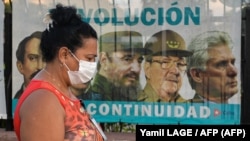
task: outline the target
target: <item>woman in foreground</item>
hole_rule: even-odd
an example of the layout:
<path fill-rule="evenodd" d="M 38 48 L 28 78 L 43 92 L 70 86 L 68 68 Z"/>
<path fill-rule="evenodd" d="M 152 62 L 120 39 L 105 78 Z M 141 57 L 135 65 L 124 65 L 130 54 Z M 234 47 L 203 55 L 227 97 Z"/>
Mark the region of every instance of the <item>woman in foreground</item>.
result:
<path fill-rule="evenodd" d="M 43 33 L 41 41 L 41 48 L 43 57 L 46 63 L 46 67 L 37 74 L 32 80 L 20 98 L 18 102 L 14 116 L 14 128 L 19 141 L 102 141 L 106 137 L 99 128 L 100 127 L 96 123 L 85 110 L 81 103 L 71 91 L 70 88 L 73 85 L 81 85 L 86 88 L 95 73 L 96 65 L 95 59 L 97 55 L 97 33 L 89 24 L 82 21 L 80 16 L 76 14 L 76 8 L 71 6 L 66 7 L 59 4 L 53 9 L 51 9 L 45 20 L 48 22 L 48 27 Z"/>

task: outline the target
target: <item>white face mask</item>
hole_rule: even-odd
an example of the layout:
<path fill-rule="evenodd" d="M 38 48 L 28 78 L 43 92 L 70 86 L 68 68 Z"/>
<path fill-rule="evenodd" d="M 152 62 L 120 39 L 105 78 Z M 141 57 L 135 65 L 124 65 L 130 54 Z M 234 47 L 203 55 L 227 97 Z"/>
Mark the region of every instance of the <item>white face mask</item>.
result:
<path fill-rule="evenodd" d="M 75 55 L 72 54 L 74 57 L 79 63 L 79 70 L 77 71 L 71 71 L 65 63 L 65 67 L 66 66 L 68 70 L 68 74 L 70 81 L 72 85 L 76 84 L 80 84 L 85 83 L 91 80 L 93 77 L 96 71 L 96 69 L 97 63 L 95 62 L 90 62 L 82 60 L 77 59 L 75 56 Z"/>

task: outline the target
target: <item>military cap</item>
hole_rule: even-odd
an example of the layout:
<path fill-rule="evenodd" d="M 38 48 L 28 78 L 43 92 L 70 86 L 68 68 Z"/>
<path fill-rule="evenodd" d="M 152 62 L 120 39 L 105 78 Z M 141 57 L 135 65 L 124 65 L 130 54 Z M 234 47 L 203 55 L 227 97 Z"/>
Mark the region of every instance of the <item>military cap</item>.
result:
<path fill-rule="evenodd" d="M 138 52 L 144 54 L 148 54 L 152 52 L 148 49 L 143 48 L 143 43 L 142 36 L 139 32 L 133 31 L 117 31 L 115 32 L 111 32 L 101 35 L 99 39 L 100 51 L 108 52 L 123 51 Z"/>
<path fill-rule="evenodd" d="M 150 55 L 160 55 L 164 56 L 171 55 L 183 57 L 187 57 L 192 55 L 193 53 L 190 51 L 188 51 L 184 40 L 182 36 L 179 34 L 171 30 L 165 30 L 158 32 L 153 35 L 148 39 L 146 45 L 145 43 L 145 48 L 148 49 L 152 50 L 152 54 Z"/>

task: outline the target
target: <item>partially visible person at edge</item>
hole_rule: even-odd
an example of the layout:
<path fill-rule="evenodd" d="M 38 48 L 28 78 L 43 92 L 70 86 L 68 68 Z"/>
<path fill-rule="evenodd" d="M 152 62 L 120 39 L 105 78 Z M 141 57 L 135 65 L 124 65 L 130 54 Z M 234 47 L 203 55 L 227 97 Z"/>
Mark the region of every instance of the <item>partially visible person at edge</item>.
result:
<path fill-rule="evenodd" d="M 153 51 L 153 54 L 147 55 L 145 61 L 144 65 L 144 69 L 146 80 L 146 84 L 144 88 L 140 93 L 138 97 L 138 101 L 153 102 L 186 102 L 186 100 L 179 95 L 178 91 L 182 85 L 182 79 L 183 75 L 186 75 L 186 58 L 192 55 L 192 52 L 187 50 L 186 44 L 182 36 L 176 32 L 169 30 L 163 30 L 156 33 L 149 38 L 145 44 L 145 48 Z"/>
<path fill-rule="evenodd" d="M 139 83 L 139 79 L 141 68 L 141 64 L 143 60 L 143 55 L 151 51 L 143 49 L 143 44 L 142 35 L 135 31 L 117 31 L 115 32 L 111 32 L 101 35 L 99 39 L 99 43 L 100 49 L 98 65 L 97 69 L 97 73 L 86 94 L 83 94 L 83 99 L 97 100 L 116 101 L 137 101 L 137 97 L 138 93 L 141 88 Z M 105 131 L 110 132 L 135 132 L 135 125 L 131 124 L 123 123 L 117 122 L 119 123 L 103 123 L 102 126 Z"/>
<path fill-rule="evenodd" d="M 43 58 L 45 60 L 46 64 L 45 68 L 35 75 L 19 100 L 14 115 L 14 129 L 19 141 L 91 141 L 103 141 L 105 137 L 100 129 L 99 125 L 96 124 L 84 108 L 84 104 L 69 90 L 72 85 L 79 85 L 81 84 L 87 87 L 89 82 L 92 78 L 96 70 L 96 64 L 95 59 L 97 56 L 97 33 L 89 24 L 82 21 L 80 15 L 78 15 L 75 7 L 71 6 L 64 6 L 58 3 L 55 8 L 51 9 L 45 19 L 47 21 L 48 25 L 47 29 L 43 32 L 40 44 Z"/>
<path fill-rule="evenodd" d="M 188 72 L 189 80 L 192 87 L 196 92 L 195 96 L 192 100 L 192 102 L 200 102 L 223 103 L 227 103 L 228 99 L 230 98 L 238 92 L 237 69 L 235 65 L 236 60 L 232 52 L 233 44 L 230 36 L 226 32 L 220 31 L 208 31 L 198 35 L 189 43 L 188 49 L 193 51 L 194 55 L 187 60 Z"/>
<path fill-rule="evenodd" d="M 19 99 L 24 90 L 30 82 L 31 74 L 42 69 L 45 65 L 45 64 L 42 59 L 42 53 L 41 55 L 40 45 L 42 32 L 38 31 L 37 31 L 26 37 L 20 42 L 16 51 L 16 60 L 17 58 L 16 65 L 18 70 L 23 77 L 23 82 L 19 90 L 15 93 L 14 97 L 15 99 Z"/>

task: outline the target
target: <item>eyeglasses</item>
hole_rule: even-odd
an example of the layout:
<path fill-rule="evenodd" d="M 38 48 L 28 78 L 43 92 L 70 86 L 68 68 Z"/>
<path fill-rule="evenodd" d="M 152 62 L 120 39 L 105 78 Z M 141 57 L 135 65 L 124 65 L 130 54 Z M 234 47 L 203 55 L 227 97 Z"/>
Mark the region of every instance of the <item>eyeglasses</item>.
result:
<path fill-rule="evenodd" d="M 168 61 L 164 60 L 166 61 L 157 60 L 153 60 L 150 62 L 155 62 L 160 64 L 162 69 L 167 69 L 173 66 L 173 64 L 176 64 L 176 67 L 181 71 L 186 71 L 187 64 L 183 61 L 178 61 L 176 62 L 172 61 Z"/>

